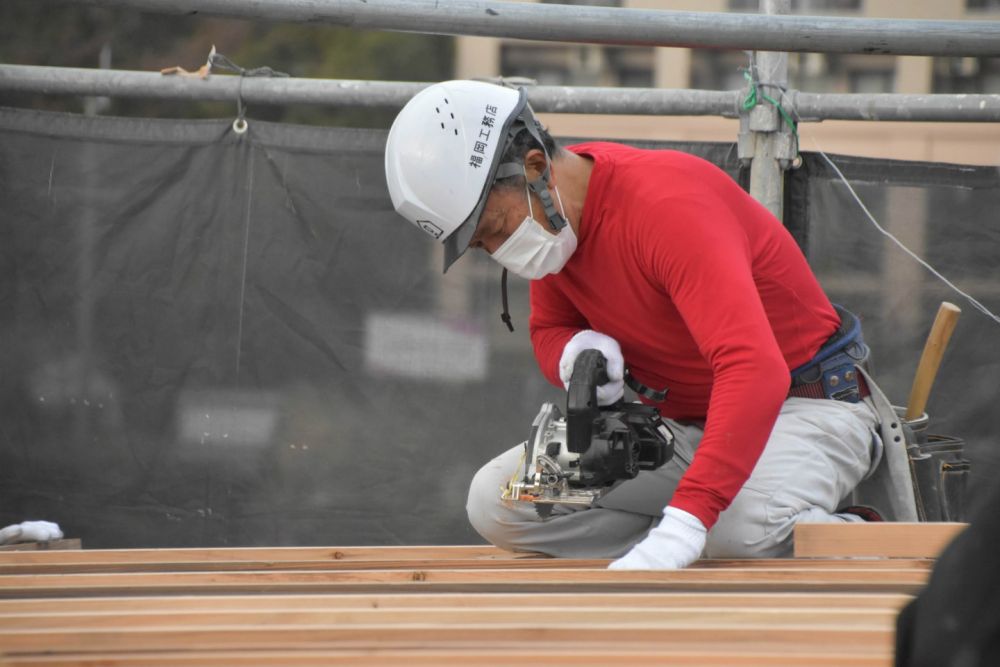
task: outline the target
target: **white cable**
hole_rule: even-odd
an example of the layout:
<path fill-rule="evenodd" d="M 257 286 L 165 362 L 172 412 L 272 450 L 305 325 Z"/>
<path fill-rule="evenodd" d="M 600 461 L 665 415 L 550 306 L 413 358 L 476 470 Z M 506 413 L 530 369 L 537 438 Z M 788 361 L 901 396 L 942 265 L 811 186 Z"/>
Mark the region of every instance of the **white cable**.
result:
<path fill-rule="evenodd" d="M 840 170 L 828 156 L 817 145 L 817 151 L 833 169 L 847 188 L 849 192 L 879 232 L 890 239 L 901 249 L 923 266 L 957 293 L 963 297 L 976 309 L 1000 325 L 1000 318 L 973 297 L 959 288 L 924 260 L 908 248 L 892 234 L 881 226 L 863 202 Z"/>

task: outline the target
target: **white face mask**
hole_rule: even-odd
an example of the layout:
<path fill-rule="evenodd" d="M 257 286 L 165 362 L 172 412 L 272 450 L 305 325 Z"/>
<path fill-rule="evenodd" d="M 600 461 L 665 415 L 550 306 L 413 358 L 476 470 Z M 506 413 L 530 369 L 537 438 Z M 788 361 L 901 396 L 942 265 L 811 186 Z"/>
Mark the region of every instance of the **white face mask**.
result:
<path fill-rule="evenodd" d="M 534 220 L 531 207 L 531 198 L 528 194 L 529 214 L 511 236 L 492 253 L 491 257 L 508 270 L 526 279 L 540 279 L 547 275 L 557 273 L 563 268 L 577 247 L 577 239 L 568 221 L 556 235 L 545 230 Z M 557 188 L 554 189 L 561 209 L 562 205 Z"/>

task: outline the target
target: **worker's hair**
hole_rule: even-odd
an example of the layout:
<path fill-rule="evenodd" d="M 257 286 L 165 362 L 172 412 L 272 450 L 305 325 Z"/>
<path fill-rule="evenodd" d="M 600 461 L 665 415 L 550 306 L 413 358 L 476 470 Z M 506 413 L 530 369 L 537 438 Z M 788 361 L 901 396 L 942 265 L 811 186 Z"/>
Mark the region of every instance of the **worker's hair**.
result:
<path fill-rule="evenodd" d="M 548 155 L 550 159 L 555 158 L 562 150 L 546 129 L 539 124 L 536 125 L 538 133 L 542 140 L 542 145 L 526 129 L 519 132 L 506 148 L 502 154 L 500 163 L 514 162 L 523 163 L 526 155 L 531 149 L 543 149 Z M 495 187 L 510 188 L 525 188 L 524 176 L 515 176 L 495 181 Z"/>

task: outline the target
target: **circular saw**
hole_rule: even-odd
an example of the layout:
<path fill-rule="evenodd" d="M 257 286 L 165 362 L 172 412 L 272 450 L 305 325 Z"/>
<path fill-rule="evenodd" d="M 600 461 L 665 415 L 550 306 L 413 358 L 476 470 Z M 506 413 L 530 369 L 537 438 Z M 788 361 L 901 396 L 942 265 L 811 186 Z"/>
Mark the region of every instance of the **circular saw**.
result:
<path fill-rule="evenodd" d="M 634 478 L 641 470 L 654 470 L 670 460 L 673 454 L 673 436 L 656 407 L 620 401 L 608 406 L 598 406 L 596 388 L 608 382 L 605 356 L 594 348 L 582 352 L 576 359 L 567 392 L 567 403 L 565 416 L 554 403 L 544 403 L 532 424 L 530 435 L 525 444 L 524 462 L 504 489 L 501 497 L 508 502 L 520 501 L 532 502 L 541 516 L 548 516 L 556 504 L 591 506 L 595 500 L 623 480 Z"/>

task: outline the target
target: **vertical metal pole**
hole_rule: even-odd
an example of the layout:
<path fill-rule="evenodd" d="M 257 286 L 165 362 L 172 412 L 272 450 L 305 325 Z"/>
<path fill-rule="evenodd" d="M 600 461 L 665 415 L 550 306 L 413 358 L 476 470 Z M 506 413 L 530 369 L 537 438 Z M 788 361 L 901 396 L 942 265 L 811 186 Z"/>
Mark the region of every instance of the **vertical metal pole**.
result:
<path fill-rule="evenodd" d="M 754 61 L 756 65 L 755 79 L 760 87 L 757 105 L 749 111 L 748 126 L 752 151 L 750 194 L 769 209 L 779 220 L 783 219 L 783 198 L 784 172 L 794 155 L 788 155 L 791 151 L 790 131 L 775 106 L 763 99 L 763 93 L 780 102 L 782 90 L 787 86 L 788 54 L 783 52 L 755 52 Z M 789 14 L 791 0 L 760 0 L 761 14 Z"/>

